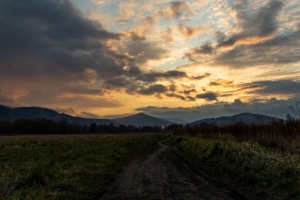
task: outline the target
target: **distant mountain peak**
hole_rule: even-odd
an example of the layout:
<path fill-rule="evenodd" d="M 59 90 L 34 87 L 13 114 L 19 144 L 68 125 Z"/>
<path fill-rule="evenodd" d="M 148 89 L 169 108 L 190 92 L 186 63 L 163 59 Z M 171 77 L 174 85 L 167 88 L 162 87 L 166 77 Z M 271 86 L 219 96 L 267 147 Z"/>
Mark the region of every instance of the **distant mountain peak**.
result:
<path fill-rule="evenodd" d="M 212 123 L 216 125 L 228 125 L 233 124 L 239 122 L 243 122 L 247 124 L 259 124 L 263 123 L 264 124 L 268 124 L 272 122 L 274 120 L 280 120 L 280 119 L 273 117 L 259 114 L 247 113 L 239 113 L 241 114 L 237 114 L 230 116 L 225 116 L 217 118 L 208 118 L 200 120 L 190 123 L 192 125 L 210 123 Z"/>
<path fill-rule="evenodd" d="M 120 124 L 126 125 L 143 126 L 167 126 L 172 124 L 174 123 L 164 119 L 163 119 L 148 115 L 142 112 L 129 116 L 126 117 L 113 119 L 115 121 L 119 123 Z"/>
<path fill-rule="evenodd" d="M 140 116 L 150 116 L 142 112 L 140 112 L 133 115 Z"/>

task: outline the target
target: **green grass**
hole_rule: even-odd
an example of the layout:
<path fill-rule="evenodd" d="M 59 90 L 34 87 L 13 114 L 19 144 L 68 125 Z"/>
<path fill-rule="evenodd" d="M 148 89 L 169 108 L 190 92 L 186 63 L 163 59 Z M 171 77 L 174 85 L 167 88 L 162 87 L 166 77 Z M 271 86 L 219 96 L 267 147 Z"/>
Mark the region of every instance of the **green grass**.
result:
<path fill-rule="evenodd" d="M 263 147 L 256 143 L 238 142 L 231 139 L 209 139 L 174 136 L 170 142 L 173 148 L 188 160 L 209 174 L 232 184 L 247 196 L 252 199 L 296 199 L 300 198 L 300 155 L 296 154 L 291 155 L 287 152 L 283 153 L 272 149 Z"/>
<path fill-rule="evenodd" d="M 145 155 L 155 151 L 159 147 L 156 143 L 164 135 L 151 135 L 141 134 L 131 135 L 127 134 L 125 135 L 103 135 L 98 137 L 94 135 L 30 136 L 0 137 L 0 199 L 92 199 L 104 192 L 113 178 L 120 170 L 123 166 L 130 162 L 131 159 L 139 154 Z"/>

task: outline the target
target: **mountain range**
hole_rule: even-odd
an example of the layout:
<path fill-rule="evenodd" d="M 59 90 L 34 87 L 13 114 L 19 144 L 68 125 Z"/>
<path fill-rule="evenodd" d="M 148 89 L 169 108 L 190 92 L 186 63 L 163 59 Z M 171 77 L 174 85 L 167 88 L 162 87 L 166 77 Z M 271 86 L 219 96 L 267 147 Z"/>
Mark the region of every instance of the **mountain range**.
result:
<path fill-rule="evenodd" d="M 231 116 L 225 116 L 217 118 L 209 118 L 200 120 L 190 123 L 190 125 L 194 125 L 209 124 L 214 124 L 219 126 L 226 125 L 230 125 L 238 122 L 242 122 L 246 124 L 268 124 L 275 120 L 275 121 L 279 121 L 281 119 L 277 118 L 268 116 L 249 113 L 243 113 L 239 114 Z"/>
<path fill-rule="evenodd" d="M 3 120 L 11 121 L 23 118 L 29 118 L 33 119 L 42 118 L 50 119 L 55 121 L 64 119 L 69 121 L 71 123 L 76 123 L 82 125 L 90 125 L 91 123 L 102 124 L 119 124 L 109 119 L 96 119 L 76 117 L 68 115 L 63 113 L 59 113 L 56 111 L 50 109 L 37 107 L 9 107 L 1 105 L 0 106 L 0 121 Z"/>
<path fill-rule="evenodd" d="M 0 121 L 3 120 L 11 121 L 23 118 L 29 118 L 33 119 L 42 118 L 50 119 L 55 121 L 64 119 L 69 121 L 71 123 L 76 123 L 82 125 L 89 125 L 93 123 L 100 124 L 105 124 L 107 125 L 112 124 L 117 125 L 121 124 L 125 125 L 144 126 L 166 126 L 176 123 L 167 120 L 158 118 L 141 113 L 126 117 L 113 119 L 94 119 L 88 118 L 76 117 L 62 113 L 58 113 L 58 112 L 50 109 L 37 107 L 9 107 L 0 105 Z"/>
<path fill-rule="evenodd" d="M 186 121 L 177 118 L 167 119 L 163 119 L 152 116 L 142 113 L 137 114 L 125 117 L 112 119 L 96 119 L 88 118 L 76 117 L 55 111 L 50 109 L 37 107 L 9 107 L 0 105 L 0 121 L 3 120 L 11 121 L 23 118 L 33 118 L 31 119 L 43 118 L 50 119 L 55 121 L 64 119 L 67 120 L 71 123 L 75 123 L 88 126 L 93 123 L 98 124 L 105 124 L 107 125 L 112 124 L 117 125 L 121 124 L 125 125 L 144 126 L 167 126 L 173 124 L 188 124 Z M 249 113 L 242 113 L 240 114 L 231 116 L 215 118 L 209 118 L 196 121 L 189 124 L 192 125 L 200 124 L 211 123 L 218 125 L 227 125 L 235 123 L 241 121 L 247 124 L 258 123 L 262 123 L 266 124 L 270 123 L 274 120 L 280 120 L 277 118 L 268 116 Z"/>

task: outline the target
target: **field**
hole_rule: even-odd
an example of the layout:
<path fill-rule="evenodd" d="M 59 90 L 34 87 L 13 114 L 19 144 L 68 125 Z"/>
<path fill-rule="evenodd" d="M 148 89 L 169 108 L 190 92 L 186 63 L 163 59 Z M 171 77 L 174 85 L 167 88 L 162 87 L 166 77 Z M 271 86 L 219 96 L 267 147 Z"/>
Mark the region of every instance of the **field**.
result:
<path fill-rule="evenodd" d="M 165 136 L 156 134 L 129 134 L 119 135 L 67 135 L 45 136 L 6 136 L 0 137 L 0 199 L 95 199 L 103 194 L 110 183 L 118 172 L 138 154 L 146 155 L 156 150 L 158 146 L 156 142 Z"/>
<path fill-rule="evenodd" d="M 173 148 L 173 150 L 177 152 L 184 158 L 212 177 L 215 177 L 215 179 L 232 186 L 250 199 L 300 199 L 300 154 L 289 150 L 282 151 L 277 149 L 264 147 L 256 142 L 247 141 L 239 142 L 232 138 L 222 138 L 222 137 L 211 139 L 202 137 L 199 134 L 197 137 L 173 136 L 170 144 Z"/>

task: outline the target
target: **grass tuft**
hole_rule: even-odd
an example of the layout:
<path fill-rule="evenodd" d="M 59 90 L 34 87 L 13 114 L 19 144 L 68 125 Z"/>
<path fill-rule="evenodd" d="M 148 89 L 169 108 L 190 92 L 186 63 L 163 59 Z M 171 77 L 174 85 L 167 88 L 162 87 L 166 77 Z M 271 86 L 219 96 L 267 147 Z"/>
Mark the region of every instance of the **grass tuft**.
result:
<path fill-rule="evenodd" d="M 172 145 L 174 149 L 183 154 L 187 159 L 211 174 L 219 178 L 222 177 L 225 181 L 229 181 L 242 190 L 252 199 L 291 199 L 300 198 L 300 154 L 291 154 L 287 152 L 280 152 L 273 149 L 264 147 L 257 143 L 247 142 L 240 142 L 230 139 L 208 139 L 197 137 L 184 137 L 174 136 L 172 140 Z"/>

